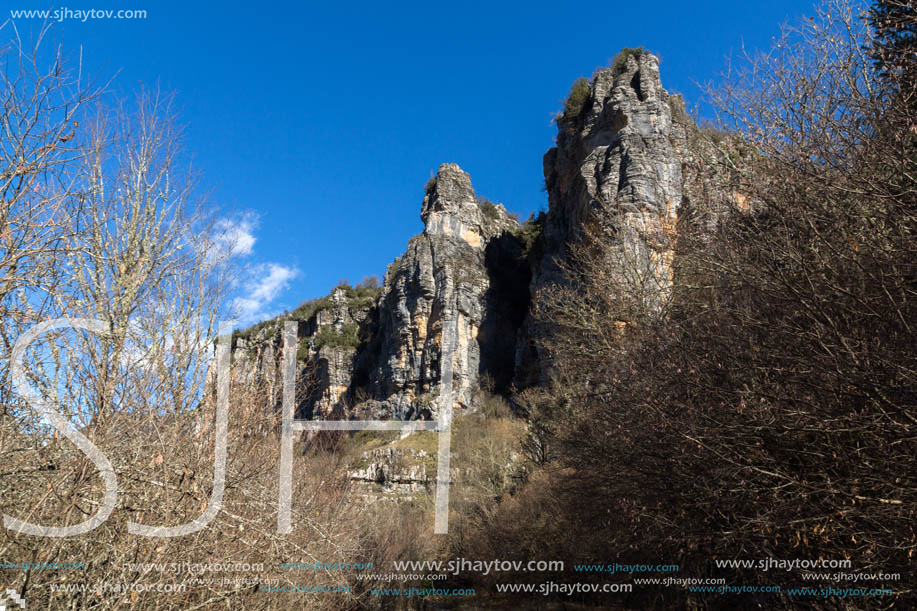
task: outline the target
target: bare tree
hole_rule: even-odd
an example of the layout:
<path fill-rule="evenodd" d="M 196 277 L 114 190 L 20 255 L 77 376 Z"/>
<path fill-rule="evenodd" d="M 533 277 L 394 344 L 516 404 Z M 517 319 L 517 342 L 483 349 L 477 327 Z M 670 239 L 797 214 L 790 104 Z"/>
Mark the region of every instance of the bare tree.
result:
<path fill-rule="evenodd" d="M 80 66 L 68 68 L 61 47 L 51 47 L 48 28 L 41 29 L 34 42 L 23 41 L 9 20 L 0 26 L 0 32 L 12 34 L 11 40 L 0 52 L 4 67 L 0 75 L 2 94 L 0 101 L 0 319 L 0 354 L 8 355 L 19 332 L 42 318 L 55 298 L 63 277 L 58 261 L 70 251 L 78 217 L 82 211 L 77 201 L 70 197 L 76 180 L 78 163 L 84 154 L 85 128 L 79 122 L 88 104 L 97 98 L 100 91 L 80 75 Z M 0 356 L 0 401 L 5 411 L 11 403 L 7 358 Z"/>
<path fill-rule="evenodd" d="M 260 591 L 259 584 L 339 586 L 345 590 L 316 598 L 316 608 L 357 609 L 380 604 L 367 590 L 380 584 L 373 578 L 358 582 L 352 572 L 281 570 L 280 562 L 376 562 L 380 569 L 387 559 L 416 557 L 420 531 L 431 528 L 432 520 L 416 519 L 417 528 L 396 524 L 398 515 L 363 502 L 347 478 L 349 451 L 319 452 L 294 464 L 293 534 L 275 533 L 280 439 L 275 404 L 280 389 L 277 352 L 262 365 L 265 375 L 248 377 L 243 367 L 233 372 L 224 499 L 208 528 L 180 538 L 153 539 L 128 533 L 127 524 L 174 526 L 192 522 L 207 509 L 214 483 L 214 390 L 210 356 L 221 319 L 232 318 L 227 296 L 234 285 L 230 229 L 215 219 L 183 151 L 169 96 L 143 91 L 132 104 L 107 97 L 93 101 L 85 91 L 73 98 L 61 57 L 55 56 L 49 77 L 41 72 L 41 48 L 33 56 L 19 54 L 20 67 L 6 73 L 0 175 L 3 194 L 0 238 L 1 371 L 4 408 L 0 431 L 0 512 L 34 525 L 65 526 L 83 522 L 98 511 L 105 486 L 96 465 L 12 392 L 8 374 L 10 348 L 28 327 L 43 320 L 67 317 L 100 321 L 102 332 L 68 329 L 49 331 L 26 349 L 27 380 L 109 459 L 119 487 L 117 505 L 107 520 L 86 535 L 58 538 L 36 537 L 5 528 L 0 531 L 0 556 L 18 562 L 85 562 L 83 571 L 4 571 L 6 587 L 16 587 L 31 605 L 43 600 L 48 608 L 207 608 L 232 602 L 244 608 L 271 608 L 279 594 Z M 254 568 L 240 573 L 160 571 L 154 565 L 211 562 L 246 562 Z M 307 393 L 312 369 L 306 363 L 300 376 L 299 395 Z M 183 586 L 166 595 L 142 587 Z M 71 591 L 51 588 L 70 585 L 84 586 Z M 101 590 L 104 586 L 142 589 Z"/>

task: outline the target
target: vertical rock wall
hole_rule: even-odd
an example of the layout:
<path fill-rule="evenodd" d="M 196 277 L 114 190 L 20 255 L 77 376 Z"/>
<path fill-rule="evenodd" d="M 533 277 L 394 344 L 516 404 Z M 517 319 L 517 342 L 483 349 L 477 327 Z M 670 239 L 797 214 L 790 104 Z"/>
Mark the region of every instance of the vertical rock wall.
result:
<path fill-rule="evenodd" d="M 648 52 L 632 52 L 620 67 L 601 69 L 593 75 L 588 98 L 578 114 L 559 118 L 556 145 L 545 154 L 543 162 L 549 205 L 543 232 L 543 255 L 533 271 L 531 291 L 534 299 L 541 290 L 566 282 L 563 266 L 570 261 L 571 247 L 587 239 L 586 233 L 596 237 L 605 245 L 613 245 L 604 253 L 620 271 L 620 284 L 608 290 L 628 290 L 629 275 L 638 274 L 648 281 L 645 289 L 646 307 L 655 307 L 670 293 L 673 279 L 673 256 L 679 212 L 687 202 L 683 165 L 689 157 L 688 136 L 693 127 L 680 96 L 671 96 L 661 87 L 658 59 Z M 546 382 L 543 358 L 536 349 L 537 332 L 531 319 L 521 332 L 517 349 L 517 385 L 524 386 Z"/>
<path fill-rule="evenodd" d="M 446 304 L 455 302 L 458 314 L 453 386 L 458 407 L 470 408 L 472 395 L 481 375 L 487 375 L 498 383 L 508 381 L 512 376 L 515 331 L 521 323 L 527 303 L 527 286 L 518 287 L 522 294 L 514 301 L 504 294 L 513 292 L 506 278 L 506 269 L 515 270 L 514 278 L 528 276 L 518 241 L 512 234 L 520 226 L 501 206 L 477 203 L 469 176 L 457 164 L 443 164 L 427 190 L 421 213 L 425 231 L 411 240 L 406 254 L 388 268 L 379 308 L 380 335 L 383 339 L 373 386 L 375 396 L 386 397 L 395 417 L 412 417 L 432 410 L 441 368 L 442 314 Z"/>

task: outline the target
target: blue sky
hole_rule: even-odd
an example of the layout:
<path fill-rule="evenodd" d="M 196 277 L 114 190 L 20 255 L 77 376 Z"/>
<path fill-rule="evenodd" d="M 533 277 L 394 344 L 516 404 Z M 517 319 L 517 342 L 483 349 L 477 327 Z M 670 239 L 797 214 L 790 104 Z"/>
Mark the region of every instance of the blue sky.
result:
<path fill-rule="evenodd" d="M 384 273 L 385 266 L 404 251 L 408 239 L 423 228 L 419 218 L 423 183 L 442 162 L 457 162 L 470 173 L 476 191 L 525 216 L 547 205 L 542 189 L 542 155 L 552 144 L 555 130 L 551 120 L 573 80 L 607 63 L 621 47 L 643 46 L 660 56 L 663 86 L 684 95 L 690 108 L 702 99 L 697 84 L 716 79 L 725 67 L 725 58 L 742 48 L 767 48 L 782 21 L 794 21 L 811 9 L 811 1 L 733 2 L 576 3 L 557 2 L 389 3 L 378 2 L 214 3 L 78 0 L 57 4 L 11 0 L 10 9 L 145 9 L 145 20 L 66 19 L 55 27 L 65 47 L 75 54 L 81 46 L 85 72 L 105 77 L 119 71 L 112 89 L 129 93 L 141 83 L 175 91 L 188 146 L 216 205 L 244 219 L 246 247 L 239 252 L 239 263 L 256 272 L 251 288 L 259 291 L 258 315 L 294 307 L 305 298 L 326 294 L 337 281 Z M 17 19 L 21 32 L 38 29 L 39 20 Z"/>

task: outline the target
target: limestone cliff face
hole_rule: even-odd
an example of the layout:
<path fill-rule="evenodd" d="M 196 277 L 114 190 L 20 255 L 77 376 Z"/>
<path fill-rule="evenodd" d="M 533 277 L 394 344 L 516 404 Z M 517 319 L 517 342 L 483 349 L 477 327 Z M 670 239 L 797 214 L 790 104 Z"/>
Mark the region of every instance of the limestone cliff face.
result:
<path fill-rule="evenodd" d="M 661 279 L 665 279 L 672 243 L 666 237 L 667 229 L 674 226 L 684 198 L 682 165 L 687 156 L 686 124 L 673 119 L 673 110 L 684 116 L 683 102 L 679 96 L 669 96 L 661 86 L 657 57 L 645 52 L 629 56 L 623 70 L 619 74 L 612 67 L 597 72 L 593 79 L 590 98 L 578 116 L 560 121 L 557 143 L 544 157 L 544 174 L 549 197 L 549 208 L 545 230 L 545 257 L 535 284 L 541 284 L 557 272 L 555 261 L 566 258 L 568 244 L 576 241 L 585 226 L 594 222 L 597 228 L 620 232 L 628 239 L 635 238 L 645 244 Z"/>
<path fill-rule="evenodd" d="M 435 458 L 423 450 L 392 448 L 386 448 L 363 452 L 359 462 L 347 473 L 351 479 L 364 484 L 379 484 L 385 492 L 410 493 L 424 490 L 432 484 L 435 476 Z"/>
<path fill-rule="evenodd" d="M 694 123 L 686 116 L 681 96 L 670 96 L 661 85 L 657 58 L 648 52 L 631 53 L 621 67 L 598 70 L 591 81 L 588 98 L 578 114 L 559 119 L 556 145 L 545 154 L 543 162 L 549 205 L 543 232 L 543 257 L 533 266 L 532 296 L 552 284 L 565 282 L 563 267 L 570 258 L 571 246 L 586 240 L 586 234 L 612 238 L 606 242 L 616 245 L 606 254 L 621 268 L 620 286 L 611 286 L 608 290 L 626 290 L 628 272 L 649 280 L 646 306 L 653 307 L 670 292 L 673 278 L 673 256 L 679 213 L 689 200 L 683 168 L 692 155 L 687 144 Z M 521 334 L 517 351 L 518 385 L 544 382 L 544 372 L 533 344 L 535 331 L 529 322 Z"/>
<path fill-rule="evenodd" d="M 360 333 L 374 324 L 373 303 L 349 298 L 346 289 L 339 287 L 332 291 L 324 307 L 319 308 L 305 326 L 302 336 L 298 338 L 299 345 L 297 361 L 300 365 L 300 386 L 306 390 L 299 411 L 299 417 L 314 419 L 329 419 L 343 416 L 344 409 L 348 402 L 354 376 Z"/>
<path fill-rule="evenodd" d="M 472 408 L 472 394 L 485 376 L 492 385 L 505 389 L 514 376 L 515 334 L 523 321 L 528 303 L 529 271 L 514 233 L 520 226 L 500 205 L 477 201 L 469 176 L 457 164 L 443 164 L 426 191 L 420 214 L 426 230 L 409 241 L 406 253 L 389 267 L 378 295 L 356 294 L 354 289 L 339 287 L 328 297 L 313 302 L 304 317 L 298 312 L 269 322 L 251 338 L 237 340 L 234 358 L 240 369 L 240 379 L 249 385 L 269 379 L 275 404 L 279 401 L 279 362 L 282 323 L 286 319 L 298 320 L 299 405 L 296 416 L 311 419 L 351 418 L 372 419 L 433 418 L 442 365 L 443 313 L 447 307 L 457 312 L 457 335 L 453 363 L 453 386 L 457 408 Z"/>
<path fill-rule="evenodd" d="M 386 398 L 393 416 L 403 418 L 429 415 L 436 394 L 442 362 L 442 321 L 445 308 L 455 308 L 457 313 L 457 336 L 453 365 L 454 377 L 453 386 L 458 407 L 470 407 L 472 393 L 481 375 L 488 375 L 498 384 L 506 384 L 512 377 L 515 329 L 520 325 L 527 302 L 527 287 L 515 279 L 527 276 L 518 241 L 513 235 L 520 225 L 500 206 L 477 203 L 469 176 L 457 164 L 444 164 L 428 188 L 423 202 L 421 217 L 425 224 L 425 231 L 411 240 L 406 254 L 388 268 L 379 308 L 379 334 L 382 340 L 373 388 L 373 395 Z"/>
<path fill-rule="evenodd" d="M 236 339 L 233 354 L 233 379 L 238 391 L 247 390 L 268 398 L 268 405 L 279 411 L 282 388 L 282 374 L 280 369 L 283 322 L 291 319 L 297 321 L 297 368 L 298 396 L 297 417 L 323 419 L 341 417 L 350 400 L 357 367 L 361 364 L 357 357 L 362 339 L 371 336 L 376 322 L 375 298 L 371 295 L 355 295 L 354 290 L 337 286 L 328 297 L 313 302 L 305 311 L 268 321 L 252 332 Z"/>
<path fill-rule="evenodd" d="M 675 280 L 674 248 L 687 216 L 702 216 L 713 224 L 717 199 L 740 198 L 705 161 L 711 147 L 705 147 L 679 96 L 670 96 L 661 85 L 657 58 L 646 52 L 633 52 L 614 67 L 595 72 L 583 105 L 559 118 L 556 145 L 545 154 L 543 165 L 549 208 L 542 222 L 522 228 L 503 208 L 477 199 L 469 176 L 457 164 L 444 164 L 427 186 L 421 209 L 425 230 L 410 240 L 405 254 L 389 266 L 379 293 L 356 295 L 346 287 L 287 317 L 299 320 L 300 377 L 303 388 L 298 417 L 310 418 L 412 419 L 433 417 L 443 363 L 443 319 L 445 311 L 456 312 L 457 326 L 453 387 L 458 408 L 471 408 L 474 391 L 485 378 L 500 392 L 546 382 L 547 360 L 536 349 L 539 331 L 526 315 L 541 289 L 567 281 L 564 271 L 573 250 L 593 236 L 601 238 L 613 270 L 608 291 L 633 290 L 628 284 L 634 275 L 641 277 L 645 308 L 656 308 L 669 295 Z M 266 372 L 280 359 L 280 322 L 261 331 L 259 340 L 242 345 L 250 369 L 271 382 L 272 394 L 280 386 Z"/>

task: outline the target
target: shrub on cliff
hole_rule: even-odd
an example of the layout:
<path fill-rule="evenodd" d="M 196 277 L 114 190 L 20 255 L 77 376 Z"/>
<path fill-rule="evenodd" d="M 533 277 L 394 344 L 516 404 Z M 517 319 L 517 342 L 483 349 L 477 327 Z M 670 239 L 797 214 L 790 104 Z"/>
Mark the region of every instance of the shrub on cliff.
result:
<path fill-rule="evenodd" d="M 368 307 L 374 304 L 381 291 L 378 278 L 374 276 L 368 276 L 360 283 L 355 286 L 351 286 L 348 282 L 342 282 L 335 288 L 344 290 L 347 301 L 348 308 L 352 310 L 356 310 Z"/>
<path fill-rule="evenodd" d="M 622 48 L 611 62 L 611 67 L 615 76 L 622 74 L 626 70 L 627 60 L 631 57 L 638 58 L 644 51 L 643 47 L 639 47 L 635 48 Z"/>
<path fill-rule="evenodd" d="M 563 111 L 555 117 L 555 122 L 572 122 L 578 117 L 589 100 L 591 95 L 591 87 L 589 81 L 584 77 L 580 77 L 575 80 L 565 101 Z"/>
<path fill-rule="evenodd" d="M 540 211 L 536 217 L 533 212 L 527 220 L 520 224 L 520 227 L 515 231 L 514 235 L 521 242 L 523 256 L 528 259 L 537 259 L 542 233 L 543 233 L 546 216 L 544 211 Z"/>
<path fill-rule="evenodd" d="M 307 320 L 313 316 L 318 311 L 326 308 L 330 306 L 330 299 L 327 297 L 308 299 L 290 313 L 290 317 L 295 320 Z"/>
<path fill-rule="evenodd" d="M 481 210 L 485 217 L 491 220 L 497 220 L 500 215 L 496 205 L 489 199 L 485 197 L 477 197 L 477 202 Z"/>
<path fill-rule="evenodd" d="M 316 351 L 325 346 L 333 348 L 357 348 L 360 344 L 360 340 L 358 336 L 358 327 L 356 323 L 350 323 L 342 326 L 340 333 L 333 325 L 325 326 L 320 329 L 313 339 L 314 347 Z"/>

